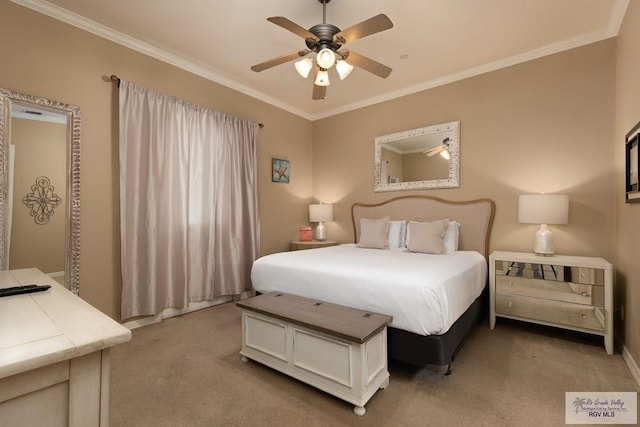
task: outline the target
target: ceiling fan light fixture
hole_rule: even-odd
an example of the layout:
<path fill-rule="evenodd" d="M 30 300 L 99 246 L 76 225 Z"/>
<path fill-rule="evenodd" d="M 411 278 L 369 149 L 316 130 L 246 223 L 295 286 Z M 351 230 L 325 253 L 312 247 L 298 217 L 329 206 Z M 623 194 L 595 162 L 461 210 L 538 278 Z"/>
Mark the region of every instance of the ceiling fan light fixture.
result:
<path fill-rule="evenodd" d="M 341 80 L 345 79 L 352 71 L 354 67 L 350 64 L 348 63 L 344 60 L 338 60 L 336 64 L 336 69 L 338 73 Z"/>
<path fill-rule="evenodd" d="M 297 71 L 303 78 L 307 78 L 310 72 L 313 67 L 313 61 L 309 58 L 304 58 L 300 60 L 295 62 L 294 65 Z"/>
<path fill-rule="evenodd" d="M 334 52 L 328 48 L 323 48 L 318 52 L 316 60 L 319 66 L 325 69 L 328 69 L 333 66 L 336 60 L 336 56 Z"/>
<path fill-rule="evenodd" d="M 314 84 L 317 86 L 329 86 L 330 84 L 328 73 L 326 69 L 322 68 L 321 67 L 317 74 Z"/>
<path fill-rule="evenodd" d="M 393 28 L 393 23 L 385 14 L 381 13 L 345 29 L 341 29 L 326 21 L 326 5 L 332 0 L 318 0 L 323 6 L 323 17 L 322 22 L 307 29 L 282 16 L 267 17 L 268 21 L 302 38 L 306 44 L 306 49 L 291 52 L 251 66 L 251 71 L 260 72 L 290 61 L 296 62 L 295 66 L 298 73 L 305 79 L 314 68 L 314 86 L 312 94 L 312 100 L 326 99 L 326 86 L 330 85 L 327 71 L 335 65 L 341 79 L 345 79 L 355 66 L 382 78 L 388 77 L 392 69 L 367 57 L 348 50 L 339 50 L 346 44 Z M 337 64 L 348 58 L 350 63 Z M 309 54 L 309 60 L 302 60 Z"/>

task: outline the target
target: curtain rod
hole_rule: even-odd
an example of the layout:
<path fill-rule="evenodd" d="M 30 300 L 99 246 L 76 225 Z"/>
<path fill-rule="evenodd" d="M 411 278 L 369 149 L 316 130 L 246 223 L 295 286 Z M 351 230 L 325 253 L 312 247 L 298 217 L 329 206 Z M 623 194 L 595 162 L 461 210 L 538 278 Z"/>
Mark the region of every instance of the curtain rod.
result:
<path fill-rule="evenodd" d="M 118 83 L 117 84 L 119 88 L 120 84 L 121 79 L 116 75 L 112 75 L 114 74 L 110 75 L 110 81 L 116 83 Z M 260 122 L 258 122 L 258 126 L 261 128 L 265 127 L 264 126 L 264 123 Z"/>

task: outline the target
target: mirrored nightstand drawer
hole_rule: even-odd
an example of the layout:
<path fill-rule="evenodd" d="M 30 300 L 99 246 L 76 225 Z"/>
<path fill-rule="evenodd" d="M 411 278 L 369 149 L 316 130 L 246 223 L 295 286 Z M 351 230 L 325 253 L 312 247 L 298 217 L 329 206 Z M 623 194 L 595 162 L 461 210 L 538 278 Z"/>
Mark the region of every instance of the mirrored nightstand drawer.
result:
<path fill-rule="evenodd" d="M 520 295 L 568 302 L 603 307 L 604 305 L 604 287 L 546 280 L 538 280 L 519 277 L 503 276 L 496 275 L 495 281 L 496 285 L 496 292 L 503 293 Z"/>
<path fill-rule="evenodd" d="M 495 274 L 504 276 L 517 277 L 546 280 L 564 282 L 570 282 L 579 284 L 604 286 L 604 270 L 593 268 L 577 267 L 549 264 L 530 263 L 498 260 L 495 263 Z"/>
<path fill-rule="evenodd" d="M 557 301 L 514 295 L 496 294 L 496 313 L 503 316 L 528 319 L 545 323 L 562 325 L 602 332 L 605 330 L 605 316 L 602 308 Z"/>

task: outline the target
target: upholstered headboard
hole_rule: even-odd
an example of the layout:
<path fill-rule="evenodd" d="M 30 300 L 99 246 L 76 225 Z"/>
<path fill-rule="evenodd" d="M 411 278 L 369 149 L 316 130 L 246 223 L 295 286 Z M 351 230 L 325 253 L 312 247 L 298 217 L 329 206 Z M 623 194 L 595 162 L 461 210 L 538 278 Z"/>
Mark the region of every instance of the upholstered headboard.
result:
<path fill-rule="evenodd" d="M 459 246 L 460 250 L 473 250 L 481 253 L 488 259 L 490 237 L 495 211 L 495 203 L 489 199 L 480 199 L 468 201 L 451 201 L 429 196 L 402 196 L 377 204 L 368 204 L 356 203 L 352 205 L 352 213 L 355 241 L 358 242 L 360 234 L 360 218 L 367 218 L 374 219 L 388 216 L 393 220 L 402 220 L 427 222 L 446 218 L 457 221 L 461 224 L 460 229 Z"/>

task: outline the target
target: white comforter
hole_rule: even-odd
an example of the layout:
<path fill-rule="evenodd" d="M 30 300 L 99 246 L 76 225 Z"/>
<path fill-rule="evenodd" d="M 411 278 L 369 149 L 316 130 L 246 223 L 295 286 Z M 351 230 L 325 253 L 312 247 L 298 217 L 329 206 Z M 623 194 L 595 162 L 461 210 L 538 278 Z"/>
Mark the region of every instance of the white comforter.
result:
<path fill-rule="evenodd" d="M 487 266 L 485 258 L 479 252 L 467 251 L 458 251 L 450 255 L 433 255 L 394 250 L 366 249 L 358 248 L 353 243 L 331 247 L 273 254 L 258 259 L 252 267 L 252 280 L 254 288 L 261 293 L 279 291 L 393 316 L 391 326 L 421 335 L 439 335 L 445 333 L 459 317 L 483 291 L 487 276 Z"/>

